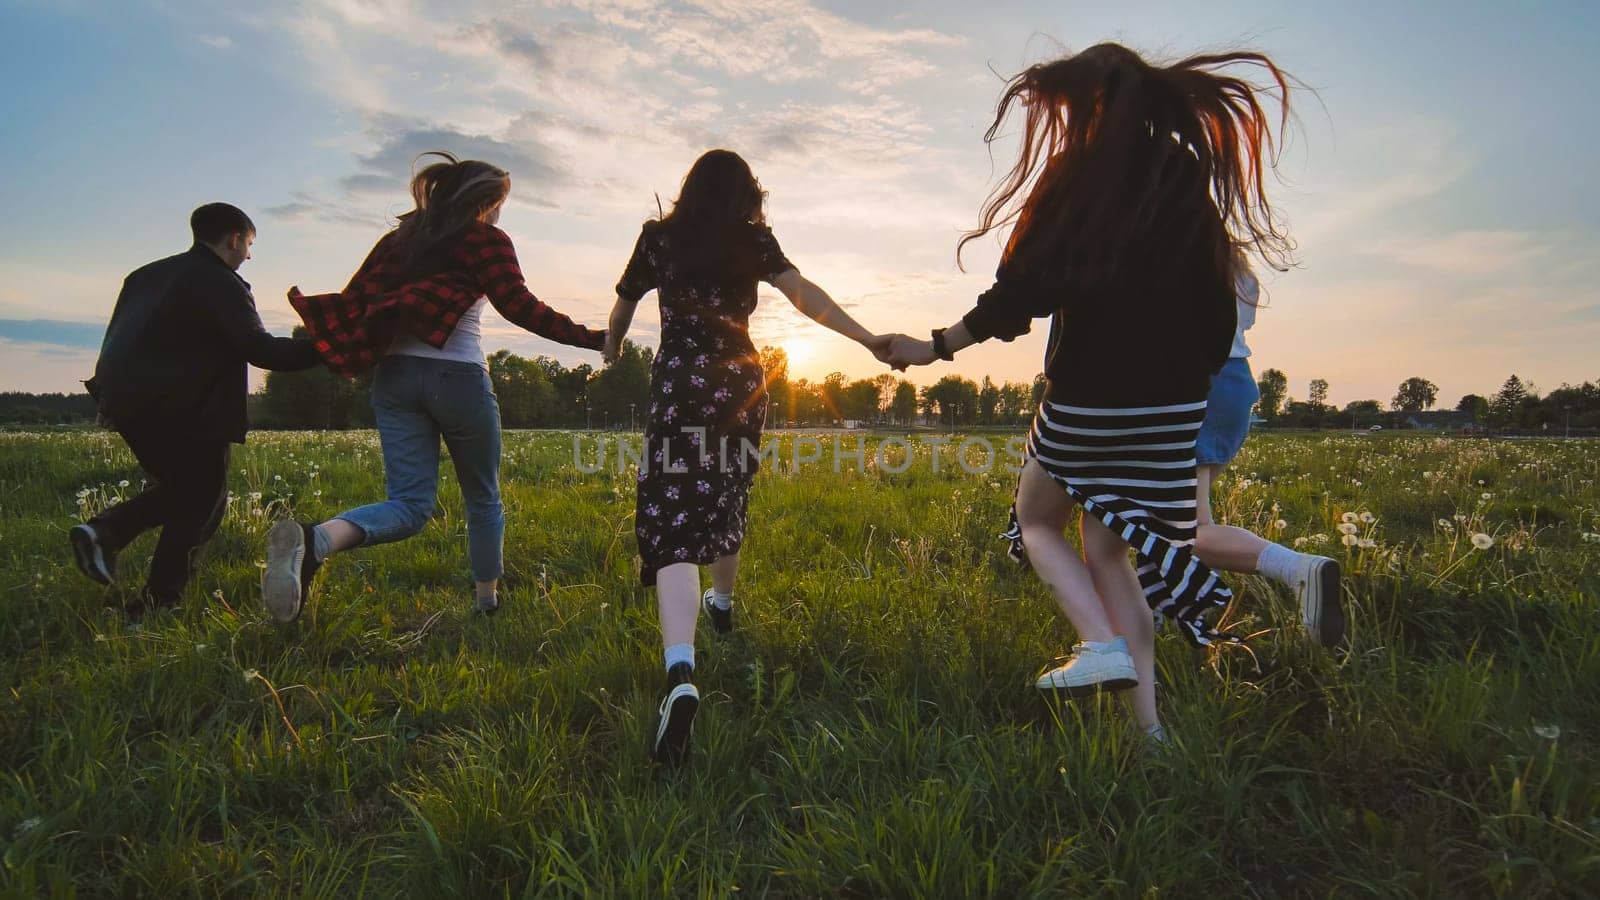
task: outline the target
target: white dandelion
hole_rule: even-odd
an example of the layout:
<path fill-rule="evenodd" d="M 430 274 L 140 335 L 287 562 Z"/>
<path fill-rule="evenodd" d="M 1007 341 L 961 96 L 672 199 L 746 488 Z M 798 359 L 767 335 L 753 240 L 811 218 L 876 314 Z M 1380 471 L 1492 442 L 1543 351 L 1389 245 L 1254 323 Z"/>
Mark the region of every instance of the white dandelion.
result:
<path fill-rule="evenodd" d="M 1470 540 L 1476 549 L 1483 550 L 1490 549 L 1494 543 L 1494 538 L 1487 534 L 1482 532 L 1473 534 Z"/>
<path fill-rule="evenodd" d="M 1358 531 L 1358 526 L 1350 522 L 1343 522 L 1338 525 L 1338 531 L 1347 536 L 1355 535 Z"/>
<path fill-rule="evenodd" d="M 1342 536 L 1341 540 L 1344 546 L 1351 547 L 1356 546 L 1358 542 L 1358 538 L 1352 533 L 1347 533 Z"/>

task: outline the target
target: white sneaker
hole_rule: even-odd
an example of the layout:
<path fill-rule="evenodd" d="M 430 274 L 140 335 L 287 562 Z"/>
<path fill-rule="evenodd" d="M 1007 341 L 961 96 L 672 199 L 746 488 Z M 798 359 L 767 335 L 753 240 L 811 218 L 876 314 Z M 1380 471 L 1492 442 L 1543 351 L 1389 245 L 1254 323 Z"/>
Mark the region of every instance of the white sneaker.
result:
<path fill-rule="evenodd" d="M 1074 648 L 1073 658 L 1065 664 L 1042 674 L 1035 684 L 1039 690 L 1064 691 L 1070 696 L 1081 696 L 1104 691 L 1128 689 L 1138 685 L 1137 673 L 1125 639 L 1117 636 L 1110 641 L 1096 645 L 1081 643 Z"/>
<path fill-rule="evenodd" d="M 1302 622 L 1313 638 L 1323 647 L 1335 647 L 1345 640 L 1346 623 L 1342 601 L 1340 563 L 1330 558 L 1311 555 L 1297 585 L 1302 613 Z"/>
<path fill-rule="evenodd" d="M 308 549 L 304 527 L 296 521 L 287 519 L 274 523 L 267 534 L 267 563 L 262 575 L 262 592 L 264 603 L 275 620 L 280 623 L 290 623 L 298 617 L 303 605 L 303 576 Z"/>

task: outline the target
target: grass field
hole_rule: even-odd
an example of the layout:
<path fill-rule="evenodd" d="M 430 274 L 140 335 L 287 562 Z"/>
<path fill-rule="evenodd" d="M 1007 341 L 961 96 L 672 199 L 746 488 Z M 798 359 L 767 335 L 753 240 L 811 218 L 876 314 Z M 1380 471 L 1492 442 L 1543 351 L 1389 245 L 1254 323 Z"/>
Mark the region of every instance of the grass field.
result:
<path fill-rule="evenodd" d="M 260 434 L 235 455 L 231 510 L 182 612 L 128 628 L 109 593 L 79 576 L 64 550 L 71 523 L 139 485 L 140 471 L 114 436 L 0 434 L 0 853 L 0 892 L 8 895 L 277 896 L 994 896 L 1594 896 L 1600 881 L 1600 443 L 1454 441 L 1423 437 L 1257 436 L 1219 490 L 1221 518 L 1338 556 L 1349 574 L 1352 652 L 1332 657 L 1301 639 L 1287 594 L 1239 575 L 1231 625 L 1254 636 L 1247 646 L 1197 652 L 1170 632 L 1160 641 L 1164 712 L 1178 744 L 1169 754 L 1147 752 L 1116 702 L 1057 705 L 1037 697 L 1030 678 L 1074 640 L 1038 581 L 1006 560 L 1000 540 L 1012 476 L 932 469 L 924 446 L 903 474 L 813 466 L 758 477 L 734 635 L 700 634 L 698 683 L 705 694 L 691 766 L 666 776 L 644 762 L 662 684 L 654 603 L 634 577 L 631 476 L 575 471 L 572 434 L 508 434 L 505 461 L 508 587 L 498 618 L 470 617 L 461 502 L 449 478 L 434 522 L 414 541 L 335 557 L 304 620 L 286 629 L 267 622 L 256 588 L 265 530 L 275 516 L 320 517 L 382 494 L 375 434 Z M 154 540 L 147 536 L 123 555 L 122 582 L 137 586 Z M 1355 513 L 1354 546 L 1338 530 Z"/>

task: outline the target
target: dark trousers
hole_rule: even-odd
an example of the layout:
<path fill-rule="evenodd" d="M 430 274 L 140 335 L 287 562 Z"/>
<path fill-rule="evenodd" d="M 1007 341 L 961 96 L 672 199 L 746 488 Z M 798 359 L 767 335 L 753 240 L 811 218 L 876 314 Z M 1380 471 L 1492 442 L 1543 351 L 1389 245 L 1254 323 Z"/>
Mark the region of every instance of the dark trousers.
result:
<path fill-rule="evenodd" d="M 117 429 L 150 478 L 142 493 L 105 511 L 91 521 L 108 549 L 117 552 L 150 528 L 162 529 L 147 578 L 149 599 L 164 603 L 176 602 L 192 577 L 205 543 L 214 535 L 226 509 L 227 491 L 226 482 L 231 446 L 225 439 L 192 437 L 173 427 L 120 422 Z"/>

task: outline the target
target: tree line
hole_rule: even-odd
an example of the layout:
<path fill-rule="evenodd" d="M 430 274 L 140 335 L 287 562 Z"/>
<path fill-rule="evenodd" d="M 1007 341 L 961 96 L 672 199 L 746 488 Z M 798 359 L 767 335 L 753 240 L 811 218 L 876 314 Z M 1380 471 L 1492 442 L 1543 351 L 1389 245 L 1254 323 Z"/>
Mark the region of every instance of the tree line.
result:
<path fill-rule="evenodd" d="M 790 378 L 787 355 L 781 348 L 768 346 L 759 350 L 769 395 L 768 427 L 935 424 L 955 428 L 1022 425 L 1029 421 L 1045 387 L 1042 375 L 1031 383 L 978 381 L 952 375 L 922 388 L 887 373 L 873 378 L 850 380 L 837 371 L 818 381 Z M 523 357 L 504 349 L 488 357 L 489 374 L 506 428 L 628 428 L 641 426 L 648 407 L 652 350 L 627 340 L 615 364 L 598 369 L 586 363 L 568 367 L 548 356 Z M 252 420 L 258 427 L 275 429 L 371 427 L 373 418 L 367 400 L 371 376 L 350 380 L 316 370 L 268 374 L 262 390 L 252 396 Z"/>
<path fill-rule="evenodd" d="M 1325 379 L 1312 379 L 1306 401 L 1297 400 L 1288 394 L 1288 378 L 1282 370 L 1271 368 L 1263 371 L 1257 383 L 1260 396 L 1255 412 L 1268 424 L 1289 427 L 1324 428 L 1409 427 L 1412 423 L 1458 430 L 1502 430 L 1564 432 L 1571 429 L 1590 431 L 1600 429 L 1600 381 L 1573 386 L 1566 383 L 1542 396 L 1535 385 L 1512 374 L 1493 395 L 1466 394 L 1452 408 L 1438 409 L 1438 387 L 1426 378 L 1414 376 L 1401 381 L 1386 408 L 1378 399 L 1355 400 L 1341 409 L 1326 403 L 1329 385 Z"/>
<path fill-rule="evenodd" d="M 781 348 L 767 346 L 758 351 L 768 380 L 770 427 L 808 427 L 856 424 L 963 428 L 1027 425 L 1046 388 L 1042 373 L 1030 383 L 978 381 L 952 374 L 922 388 L 888 373 L 851 381 L 837 371 L 818 381 L 790 377 L 787 356 Z M 1439 409 L 1437 385 L 1422 377 L 1405 378 L 1387 404 L 1375 399 L 1357 400 L 1341 408 L 1328 404 L 1329 381 L 1313 378 L 1305 401 L 1289 396 L 1287 374 L 1271 367 L 1260 374 L 1256 412 L 1267 425 L 1302 428 L 1437 427 L 1453 430 L 1600 431 L 1600 381 L 1560 386 L 1544 395 L 1533 385 L 1512 374 L 1493 395 L 1466 394 L 1451 408 Z M 547 356 L 528 358 L 501 349 L 488 358 L 488 370 L 506 428 L 627 428 L 641 425 L 648 406 L 652 351 L 629 340 L 616 364 L 601 369 L 584 363 L 570 368 Z M 315 369 L 291 373 L 269 372 L 262 389 L 249 397 L 252 422 L 266 429 L 339 429 L 373 427 L 368 397 L 371 375 L 349 380 Z M 96 407 L 86 394 L 0 393 L 0 422 L 29 425 L 69 424 L 93 421 Z"/>

